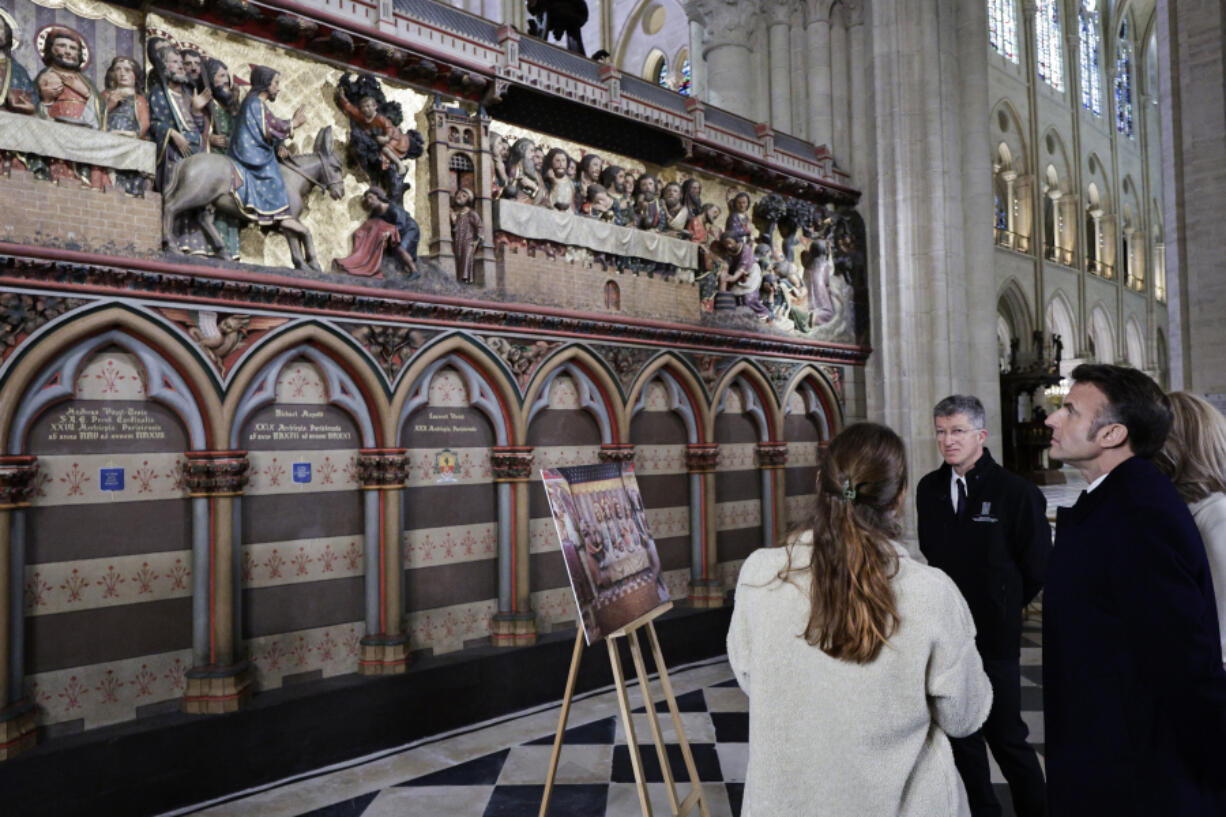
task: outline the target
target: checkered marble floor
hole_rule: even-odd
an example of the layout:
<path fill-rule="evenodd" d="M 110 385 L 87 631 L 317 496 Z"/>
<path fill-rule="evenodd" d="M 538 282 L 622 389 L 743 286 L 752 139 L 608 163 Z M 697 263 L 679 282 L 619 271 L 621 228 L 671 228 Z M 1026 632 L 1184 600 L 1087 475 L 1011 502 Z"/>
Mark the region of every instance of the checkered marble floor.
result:
<path fill-rule="evenodd" d="M 249 815 L 273 817 L 537 817 L 559 711 L 555 704 L 315 772 L 259 790 L 176 812 L 221 817 Z M 739 816 L 748 751 L 748 700 L 738 687 L 725 660 L 718 659 L 670 671 L 686 734 L 713 817 Z M 610 690 L 599 690 L 574 701 L 549 814 L 570 817 L 633 817 L 640 814 L 630 759 L 614 695 Z M 1040 620 L 1033 617 L 1026 622 L 1021 660 L 1023 715 L 1041 757 L 1043 747 Z M 654 813 L 669 815 L 667 795 L 643 706 L 633 715 Z M 665 703 L 655 703 L 669 749 L 669 760 L 680 798 L 689 793 L 689 783 Z M 1005 815 L 1013 815 L 1006 787 L 993 762 L 993 777 Z M 631 703 L 642 703 L 637 685 L 631 686 Z M 652 691 L 658 700 L 662 694 L 653 678 Z"/>

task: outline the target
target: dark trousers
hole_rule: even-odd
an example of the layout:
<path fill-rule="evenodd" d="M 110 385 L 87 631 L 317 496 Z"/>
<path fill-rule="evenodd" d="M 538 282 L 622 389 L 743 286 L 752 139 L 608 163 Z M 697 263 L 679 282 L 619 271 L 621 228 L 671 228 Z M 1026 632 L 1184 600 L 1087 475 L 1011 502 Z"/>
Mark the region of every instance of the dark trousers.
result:
<path fill-rule="evenodd" d="M 993 688 L 993 702 L 988 718 L 980 730 L 965 738 L 951 740 L 955 762 L 966 788 L 973 817 L 998 817 L 1003 813 L 991 783 L 987 750 L 989 746 L 1009 786 L 1016 817 L 1043 817 L 1046 812 L 1046 794 L 1043 773 L 1034 750 L 1027 742 L 1028 729 L 1020 716 L 1020 672 L 1018 659 L 984 659 L 984 667 Z"/>

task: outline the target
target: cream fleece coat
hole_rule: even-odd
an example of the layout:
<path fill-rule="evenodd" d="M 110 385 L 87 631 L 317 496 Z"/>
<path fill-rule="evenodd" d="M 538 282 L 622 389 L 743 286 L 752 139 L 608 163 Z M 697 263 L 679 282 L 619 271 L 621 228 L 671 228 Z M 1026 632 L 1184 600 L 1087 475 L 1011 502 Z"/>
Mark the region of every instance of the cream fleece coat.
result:
<path fill-rule="evenodd" d="M 954 764 L 948 736 L 964 737 L 980 727 L 988 715 L 993 694 L 974 643 L 975 629 L 966 604 L 952 581 L 943 572 L 911 561 L 899 545 L 899 570 L 891 581 L 901 625 L 871 664 L 860 665 L 831 658 L 802 638 L 809 612 L 809 545 L 793 545 L 793 566 L 805 568 L 783 583 L 776 578 L 788 559 L 785 547 L 755 550 L 741 568 L 727 643 L 729 661 L 750 703 L 749 754 L 742 817 L 886 817 L 970 817 L 965 791 Z"/>

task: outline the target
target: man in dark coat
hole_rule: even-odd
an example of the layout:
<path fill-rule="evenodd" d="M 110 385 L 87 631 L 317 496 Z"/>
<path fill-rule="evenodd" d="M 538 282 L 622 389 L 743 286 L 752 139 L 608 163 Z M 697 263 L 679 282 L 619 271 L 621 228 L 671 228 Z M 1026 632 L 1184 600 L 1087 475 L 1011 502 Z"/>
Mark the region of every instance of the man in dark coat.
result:
<path fill-rule="evenodd" d="M 976 643 L 993 688 L 993 702 L 987 721 L 979 731 L 965 738 L 951 740 L 955 761 L 966 787 L 973 817 L 995 817 L 1002 812 L 991 782 L 987 751 L 989 745 L 1008 784 L 1017 817 L 1043 817 L 1046 813 L 1044 775 L 1034 749 L 1027 743 L 1028 729 L 1021 717 L 1020 660 L 1022 610 L 1042 588 L 1051 546 L 1051 532 L 1046 517 L 1046 500 L 1033 484 L 999 466 L 984 445 L 988 436 L 983 405 L 975 396 L 952 395 L 933 408 L 936 437 L 945 464 L 921 479 L 916 492 L 919 546 L 931 565 L 947 573 L 963 593 L 976 625 Z"/>
<path fill-rule="evenodd" d="M 1214 595 L 1204 547 L 1190 513 L 1171 483 L 1148 460 L 1164 443 L 1173 417 L 1166 397 L 1152 380 L 1135 369 L 1088 363 L 1073 370 L 1074 383 L 1062 407 L 1045 421 L 1053 430 L 1051 456 L 1075 466 L 1090 485 L 1072 508 L 1060 510 L 1044 601 L 1043 665 L 1047 771 L 1051 817 L 1152 817 L 1156 815 L 1195 817 L 1226 814 L 1226 774 L 1221 766 L 1226 739 L 1226 674 L 1223 670 Z"/>

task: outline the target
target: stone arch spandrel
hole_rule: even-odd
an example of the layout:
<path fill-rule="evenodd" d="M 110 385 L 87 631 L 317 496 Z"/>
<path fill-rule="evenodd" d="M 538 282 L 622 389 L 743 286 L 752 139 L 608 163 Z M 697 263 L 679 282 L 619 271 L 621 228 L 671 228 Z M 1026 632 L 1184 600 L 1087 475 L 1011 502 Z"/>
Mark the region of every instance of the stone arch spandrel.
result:
<path fill-rule="evenodd" d="M 559 350 L 546 360 L 535 373 L 526 390 L 523 403 L 525 434 L 535 415 L 542 409 L 542 400 L 548 400 L 547 388 L 564 369 L 571 368 L 590 384 L 591 391 L 581 395 L 582 404 L 596 419 L 602 430 L 603 444 L 618 444 L 625 440 L 628 431 L 626 413 L 616 378 L 601 359 L 582 346 L 567 346 Z"/>
<path fill-rule="evenodd" d="M 712 404 L 710 436 L 714 440 L 714 419 L 729 387 L 738 379 L 743 378 L 752 388 L 762 408 L 766 423 L 765 427 L 759 428 L 761 441 L 776 440 L 781 423 L 781 408 L 767 377 L 758 368 L 748 361 L 741 360 L 731 366 L 721 377 L 712 390 Z"/>
<path fill-rule="evenodd" d="M 702 443 L 708 440 L 706 419 L 710 412 L 710 407 L 700 381 L 691 368 L 683 359 L 670 352 L 658 356 L 647 364 L 636 379 L 627 395 L 626 404 L 630 416 L 626 417 L 625 426 L 628 434 L 629 426 L 638 405 L 641 401 L 644 389 L 663 372 L 674 378 L 690 406 L 695 422 L 695 434 L 697 438 L 693 442 Z"/>

